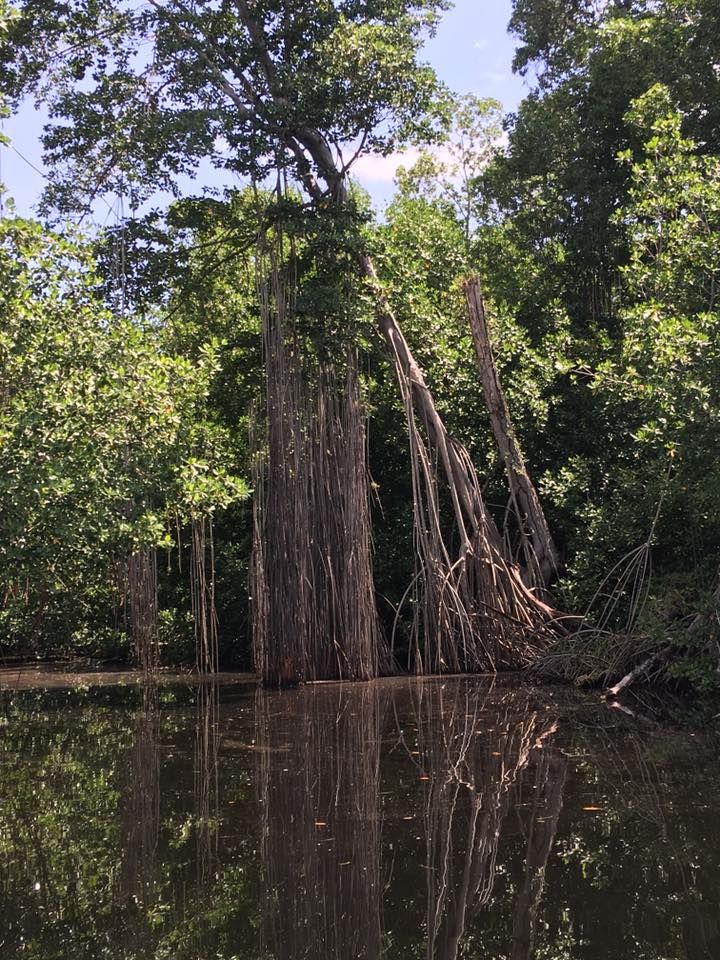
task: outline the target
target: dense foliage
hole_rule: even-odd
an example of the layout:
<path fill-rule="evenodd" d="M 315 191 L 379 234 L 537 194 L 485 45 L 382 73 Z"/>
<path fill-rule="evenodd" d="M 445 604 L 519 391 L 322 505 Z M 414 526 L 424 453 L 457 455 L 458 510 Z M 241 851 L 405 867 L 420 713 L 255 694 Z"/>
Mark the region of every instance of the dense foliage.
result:
<path fill-rule="evenodd" d="M 99 193 L 120 193 L 137 212 L 132 223 L 86 240 L 16 220 L 3 224 L 0 404 L 0 621 L 3 644 L 46 650 L 93 648 L 87 640 L 118 623 L 113 569 L 133 549 L 173 547 L 173 571 L 194 511 L 216 515 L 219 607 L 227 653 L 241 660 L 247 653 L 247 574 L 252 524 L 237 476 L 249 477 L 248 414 L 263 392 L 263 358 L 258 305 L 259 237 L 271 235 L 294 265 L 300 349 L 321 359 L 341 357 L 349 338 L 362 349 L 375 520 L 375 571 L 381 614 L 390 626 L 413 573 L 412 505 L 403 409 L 391 365 L 372 333 L 371 306 L 351 254 L 373 250 L 381 279 L 452 433 L 465 443 L 488 484 L 489 500 L 501 525 L 508 500 L 474 362 L 459 282 L 479 271 L 488 296 L 496 357 L 517 432 L 564 558 L 555 603 L 579 611 L 599 597 L 613 628 L 628 627 L 696 648 L 694 681 L 711 682 L 717 660 L 713 619 L 702 619 L 717 581 L 720 513 L 718 305 L 720 234 L 718 15 L 712 0 L 588 3 L 565 0 L 515 0 L 511 26 L 519 40 L 514 68 L 537 79 L 516 113 L 505 118 L 508 146 L 500 146 L 499 104 L 473 96 L 451 97 L 417 55 L 447 5 L 444 0 L 263 4 L 152 2 L 140 8 L 104 0 L 26 1 L 1 7 L 0 90 L 13 106 L 30 94 L 51 104 L 44 142 L 50 173 L 44 204 L 49 218 L 89 209 Z M 380 222 L 358 188 L 340 208 L 317 185 L 333 186 L 324 147 L 350 172 L 355 157 L 415 143 L 430 147 L 444 137 L 444 149 L 399 172 L 396 196 Z M 248 187 L 174 203 L 167 212 L 140 215 L 138 206 L 205 161 L 247 179 Z M 179 630 L 187 612 L 187 592 L 173 572 L 163 585 L 168 620 Z M 623 559 L 641 547 L 651 559 L 639 582 L 624 575 Z M 117 243 L 123 249 L 123 307 L 117 310 Z M 307 204 L 288 182 L 316 197 Z"/>
<path fill-rule="evenodd" d="M 14 219 L 0 224 L 1 331 L 0 340 L 0 495 L 4 507 L 0 516 L 0 579 L 3 594 L 2 639 L 24 649 L 58 653 L 70 645 L 78 650 L 116 652 L 123 651 L 122 626 L 120 568 L 125 557 L 144 548 L 171 549 L 177 529 L 195 513 L 226 506 L 245 491 L 225 467 L 227 439 L 208 414 L 207 397 L 219 364 L 209 341 L 195 359 L 168 352 L 162 329 L 112 315 L 103 304 L 101 284 L 86 242 L 73 236 L 49 233 L 36 224 Z"/>

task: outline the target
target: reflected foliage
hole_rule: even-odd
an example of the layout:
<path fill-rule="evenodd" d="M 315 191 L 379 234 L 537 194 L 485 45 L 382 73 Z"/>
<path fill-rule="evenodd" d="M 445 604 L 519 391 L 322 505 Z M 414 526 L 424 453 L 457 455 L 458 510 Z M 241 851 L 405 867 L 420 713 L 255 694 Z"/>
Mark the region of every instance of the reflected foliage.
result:
<path fill-rule="evenodd" d="M 0 770 L 0 954 L 4 958 L 146 960 L 280 960 L 403 957 L 431 960 L 567 960 L 633 956 L 648 960 L 712 960 L 720 947 L 715 786 L 720 769 L 717 739 L 709 734 L 671 729 L 544 689 L 539 693 L 477 678 L 441 681 L 395 680 L 363 685 L 317 685 L 284 694 L 236 692 L 233 688 L 93 690 L 3 695 Z"/>

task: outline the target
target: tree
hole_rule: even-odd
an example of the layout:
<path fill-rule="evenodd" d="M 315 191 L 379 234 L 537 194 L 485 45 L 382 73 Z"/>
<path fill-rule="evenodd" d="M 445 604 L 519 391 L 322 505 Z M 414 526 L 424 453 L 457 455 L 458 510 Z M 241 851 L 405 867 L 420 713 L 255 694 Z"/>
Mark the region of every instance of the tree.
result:
<path fill-rule="evenodd" d="M 122 605 L 124 565 L 128 557 L 168 544 L 170 523 L 183 523 L 242 497 L 245 487 L 220 464 L 225 438 L 204 415 L 204 405 L 216 362 L 209 349 L 197 364 L 165 351 L 159 330 L 111 315 L 103 305 L 99 280 L 87 244 L 81 239 L 49 233 L 33 222 L 6 219 L 0 226 L 0 489 L 4 506 L 0 521 L 0 578 L 4 600 L 2 614 L 4 636 L 34 644 L 49 636 L 53 643 L 84 626 L 106 629 L 112 624 L 112 609 Z"/>
<path fill-rule="evenodd" d="M 316 176 L 329 176 L 331 192 L 363 151 L 386 152 L 409 142 L 431 138 L 443 114 L 442 91 L 431 69 L 417 63 L 416 54 L 448 0 L 342 0 L 336 3 L 301 0 L 282 6 L 267 0 L 258 4 L 154 2 L 140 9 L 106 0 L 74 0 L 69 4 L 26 1 L 10 27 L 1 85 L 15 100 L 29 90 L 49 99 L 56 122 L 49 125 L 43 138 L 54 179 L 47 198 L 60 209 L 73 209 L 99 190 L 121 191 L 138 199 L 156 189 L 171 186 L 174 174 L 193 169 L 200 158 L 208 157 L 219 167 L 258 180 L 282 170 L 309 185 Z M 138 51 L 150 43 L 151 57 Z"/>
<path fill-rule="evenodd" d="M 718 539 L 711 521 L 720 491 L 717 455 L 718 389 L 720 382 L 720 358 L 717 347 L 720 318 L 717 300 L 720 254 L 720 167 L 717 156 L 701 156 L 696 143 L 682 135 L 682 119 L 665 87 L 656 85 L 634 103 L 628 118 L 647 137 L 643 156 L 637 159 L 627 152 L 619 159 L 632 171 L 628 202 L 615 216 L 628 236 L 629 259 L 621 274 L 623 283 L 623 305 L 619 312 L 621 336 L 616 356 L 599 367 L 597 388 L 604 400 L 616 410 L 632 411 L 628 425 L 633 437 L 634 470 L 623 481 L 625 498 L 644 490 L 649 503 L 663 501 L 663 516 L 655 535 L 665 571 L 700 562 L 696 576 L 701 585 L 712 586 L 717 574 Z"/>
<path fill-rule="evenodd" d="M 385 152 L 414 140 L 432 140 L 446 110 L 434 73 L 416 61 L 420 44 L 447 4 L 442 0 L 395 0 L 391 3 L 361 2 L 273 4 L 196 4 L 154 1 L 139 12 L 93 3 L 95 26 L 91 42 L 61 53 L 61 66 L 52 82 L 53 111 L 74 126 L 52 125 L 44 138 L 49 158 L 58 170 L 47 199 L 61 208 L 76 205 L 84 183 L 76 168 L 79 157 L 96 184 L 108 184 L 138 200 L 144 190 L 167 184 L 169 176 L 203 156 L 257 181 L 269 173 L 296 179 L 311 200 L 313 213 L 330 205 L 352 219 L 357 214 L 346 179 L 355 159 L 366 151 Z M 427 636 L 437 648 L 429 657 L 440 670 L 522 663 L 552 612 L 529 593 L 511 561 L 481 495 L 479 482 L 466 451 L 452 440 L 382 288 L 367 250 L 359 244 L 354 253 L 357 272 L 366 280 L 374 300 L 378 326 L 392 358 L 406 406 L 414 471 L 415 518 Z M 36 83 L 66 24 L 87 23 L 90 7 L 78 0 L 60 25 L 49 10 L 26 3 L 16 35 L 24 53 L 7 72 L 7 86 L 16 91 Z M 439 514 L 434 461 L 445 476 L 460 544 L 459 558 L 449 553 Z M 154 59 L 146 66 L 137 52 L 137 42 L 154 37 Z M 37 40 L 43 43 L 43 61 L 37 59 Z"/>
<path fill-rule="evenodd" d="M 400 193 L 409 196 L 418 196 L 437 201 L 460 220 L 467 243 L 477 227 L 478 205 L 478 182 L 481 175 L 498 151 L 501 135 L 501 104 L 495 100 L 468 94 L 453 98 L 451 127 L 439 151 L 433 152 L 425 150 L 410 170 L 400 166 L 397 176 Z"/>

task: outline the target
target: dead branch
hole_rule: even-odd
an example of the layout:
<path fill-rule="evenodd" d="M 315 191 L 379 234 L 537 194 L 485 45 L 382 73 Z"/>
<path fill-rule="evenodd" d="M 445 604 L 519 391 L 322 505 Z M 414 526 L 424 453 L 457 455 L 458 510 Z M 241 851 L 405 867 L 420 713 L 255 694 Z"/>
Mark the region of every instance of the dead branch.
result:
<path fill-rule="evenodd" d="M 529 475 L 513 426 L 505 396 L 498 373 L 488 326 L 485 307 L 478 278 L 473 277 L 465 281 L 464 288 L 470 325 L 485 400 L 499 452 L 504 464 L 512 499 L 515 504 L 528 581 L 533 586 L 540 587 L 547 586 L 557 575 L 559 567 L 559 553 L 553 539 L 536 490 Z"/>
<path fill-rule="evenodd" d="M 604 696 L 609 699 L 615 698 L 625 689 L 641 678 L 649 678 L 650 672 L 663 666 L 670 658 L 673 647 L 669 646 L 654 654 L 643 661 L 623 677 L 619 682 L 612 687 L 606 690 Z"/>

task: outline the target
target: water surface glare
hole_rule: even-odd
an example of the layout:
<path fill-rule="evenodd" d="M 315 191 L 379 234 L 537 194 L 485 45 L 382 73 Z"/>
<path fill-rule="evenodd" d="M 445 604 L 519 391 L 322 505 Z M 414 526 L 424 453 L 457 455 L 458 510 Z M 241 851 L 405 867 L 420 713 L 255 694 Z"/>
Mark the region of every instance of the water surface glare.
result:
<path fill-rule="evenodd" d="M 317 685 L 286 693 L 258 692 L 246 685 L 89 686 L 0 692 L 0 960 L 377 960 L 457 960 L 718 960 L 720 956 L 720 753 L 716 736 L 653 724 L 563 691 L 523 687 L 510 680 L 464 679 L 383 681 L 366 685 Z"/>

